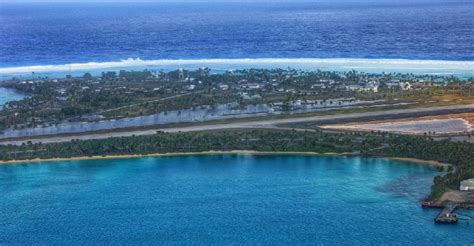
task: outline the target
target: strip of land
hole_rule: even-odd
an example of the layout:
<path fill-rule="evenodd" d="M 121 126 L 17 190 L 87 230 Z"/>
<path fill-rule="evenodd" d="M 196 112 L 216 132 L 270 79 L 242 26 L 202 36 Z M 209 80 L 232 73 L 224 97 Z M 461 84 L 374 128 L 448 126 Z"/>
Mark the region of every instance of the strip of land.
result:
<path fill-rule="evenodd" d="M 36 143 L 51 143 L 66 142 L 77 139 L 81 140 L 98 139 L 113 137 L 137 136 L 144 135 L 152 135 L 159 131 L 172 133 L 177 132 L 185 132 L 247 128 L 278 128 L 282 125 L 306 122 L 312 122 L 322 124 L 329 122 L 352 119 L 386 117 L 393 117 L 399 115 L 431 115 L 441 113 L 448 113 L 453 111 L 470 112 L 474 111 L 474 104 L 458 105 L 422 108 L 397 109 L 373 112 L 341 114 L 331 115 L 298 117 L 296 114 L 295 117 L 278 119 L 268 119 L 264 120 L 254 119 L 250 121 L 238 121 L 234 122 L 230 120 L 225 123 L 221 123 L 207 122 L 202 124 L 181 126 L 176 127 L 170 126 L 165 126 L 161 125 L 144 129 L 131 129 L 127 128 L 98 132 L 89 132 L 78 134 L 51 135 L 38 137 L 0 140 L 0 144 L 6 145 L 10 144 L 15 145 L 20 145 L 27 142 Z"/>
<path fill-rule="evenodd" d="M 204 155 L 236 154 L 261 155 L 319 155 L 336 156 L 340 156 L 351 155 L 351 153 L 329 153 L 307 152 L 283 152 L 279 151 L 271 152 L 265 151 L 243 150 L 232 150 L 230 151 L 214 151 L 192 152 L 177 152 L 163 153 L 143 154 L 131 155 L 133 154 L 119 155 L 113 155 L 91 156 L 85 156 L 66 158 L 57 158 L 41 159 L 39 158 L 23 160 L 1 161 L 0 160 L 0 164 L 13 164 L 26 163 L 49 162 L 71 161 L 90 160 L 113 159 L 141 158 L 144 157 L 152 157 L 175 156 L 181 156 Z M 425 163 L 433 163 L 427 161 Z"/>
<path fill-rule="evenodd" d="M 457 118 L 455 119 L 440 119 L 422 120 L 418 119 L 410 121 L 390 121 L 373 123 L 371 122 L 367 122 L 356 124 L 350 124 L 334 125 L 322 126 L 323 129 L 329 129 L 355 131 L 377 131 L 412 134 L 424 134 L 434 132 L 440 134 L 469 133 L 472 129 L 468 121 L 461 118 Z"/>
<path fill-rule="evenodd" d="M 420 134 L 446 134 L 469 133 L 473 130 L 474 122 L 474 113 L 461 113 L 459 114 L 445 114 L 411 118 L 406 118 L 387 120 L 375 120 L 337 124 L 322 125 L 321 128 L 328 129 L 354 131 L 381 131 L 394 133 L 411 134 L 419 135 Z"/>

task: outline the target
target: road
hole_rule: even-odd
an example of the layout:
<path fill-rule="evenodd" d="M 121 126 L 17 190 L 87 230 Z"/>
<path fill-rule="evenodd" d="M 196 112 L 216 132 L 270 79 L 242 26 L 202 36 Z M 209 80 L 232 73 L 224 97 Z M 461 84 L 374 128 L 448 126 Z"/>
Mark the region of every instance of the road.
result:
<path fill-rule="evenodd" d="M 279 128 L 278 125 L 282 124 L 308 122 L 315 122 L 315 123 L 328 121 L 354 119 L 361 118 L 387 116 L 402 114 L 408 114 L 433 113 L 439 111 L 460 110 L 474 110 L 474 103 L 467 105 L 444 106 L 424 108 L 400 109 L 389 110 L 372 112 L 358 113 L 342 114 L 319 116 L 297 117 L 280 119 L 256 120 L 241 122 L 221 123 L 221 124 L 209 122 L 209 124 L 190 126 L 175 127 L 165 128 L 158 126 L 156 128 L 140 130 L 131 130 L 121 129 L 120 131 L 95 133 L 84 133 L 76 135 L 46 136 L 42 138 L 40 137 L 18 140 L 8 140 L 0 141 L 0 144 L 8 144 L 19 145 L 25 142 L 30 141 L 34 143 L 40 142 L 47 143 L 66 142 L 75 139 L 85 140 L 96 139 L 100 139 L 112 137 L 119 137 L 137 135 L 150 135 L 154 134 L 158 131 L 169 132 L 184 132 L 201 131 L 244 128 Z"/>

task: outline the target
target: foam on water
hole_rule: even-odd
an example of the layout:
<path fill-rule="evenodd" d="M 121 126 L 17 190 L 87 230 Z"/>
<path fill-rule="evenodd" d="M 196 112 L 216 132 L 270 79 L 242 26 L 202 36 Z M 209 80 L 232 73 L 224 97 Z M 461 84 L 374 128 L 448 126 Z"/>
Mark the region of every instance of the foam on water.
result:
<path fill-rule="evenodd" d="M 372 72 L 400 72 L 424 74 L 454 75 L 470 77 L 474 75 L 474 61 L 423 60 L 393 59 L 373 59 L 351 58 L 249 58 L 227 59 L 173 59 L 143 60 L 139 58 L 129 58 L 119 61 L 76 63 L 56 65 L 39 65 L 29 66 L 7 67 L 0 68 L 0 76 L 4 77 L 30 74 L 33 72 L 37 74 L 43 73 L 48 74 L 71 72 L 97 72 L 106 70 L 129 69 L 142 69 L 151 67 L 155 69 L 168 69 L 185 68 L 194 69 L 204 66 L 217 69 L 262 68 L 286 68 L 288 67 L 311 70 L 322 69 L 339 71 L 350 70 L 354 69 L 359 71 Z"/>

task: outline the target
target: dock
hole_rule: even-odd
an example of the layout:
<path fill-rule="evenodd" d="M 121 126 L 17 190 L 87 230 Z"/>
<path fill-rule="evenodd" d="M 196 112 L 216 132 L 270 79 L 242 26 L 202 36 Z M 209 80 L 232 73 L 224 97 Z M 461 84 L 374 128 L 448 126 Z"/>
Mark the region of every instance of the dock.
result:
<path fill-rule="evenodd" d="M 442 209 L 442 211 L 435 217 L 434 221 L 435 223 L 444 224 L 457 224 L 459 219 L 456 213 L 453 212 L 458 208 L 459 204 L 452 203 L 446 204 L 442 204 L 430 202 L 424 202 L 421 204 L 422 208 L 435 208 Z"/>
<path fill-rule="evenodd" d="M 458 222 L 458 216 L 454 212 L 458 205 L 450 204 L 443 208 L 443 209 L 437 216 L 434 220 L 436 224 L 437 223 L 454 224 Z"/>

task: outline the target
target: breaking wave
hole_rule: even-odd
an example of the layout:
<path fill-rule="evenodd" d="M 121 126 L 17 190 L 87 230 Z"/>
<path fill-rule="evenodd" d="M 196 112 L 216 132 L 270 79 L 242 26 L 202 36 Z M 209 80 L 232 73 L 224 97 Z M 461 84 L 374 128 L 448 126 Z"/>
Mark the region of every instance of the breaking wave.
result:
<path fill-rule="evenodd" d="M 448 74 L 471 73 L 474 71 L 474 61 L 421 60 L 395 59 L 373 59 L 351 58 L 249 58 L 227 59 L 177 59 L 143 60 L 139 58 L 130 58 L 119 61 L 101 62 L 76 63 L 57 65 L 41 65 L 10 67 L 6 67 L 0 68 L 0 74 L 15 74 L 55 72 L 81 71 L 149 67 L 153 66 L 157 68 L 164 67 L 194 67 L 207 66 L 212 68 L 231 69 L 246 67 L 287 67 L 317 69 L 332 69 L 336 68 L 345 69 L 389 71 L 404 71 L 409 72 L 416 71 L 430 73 Z"/>

